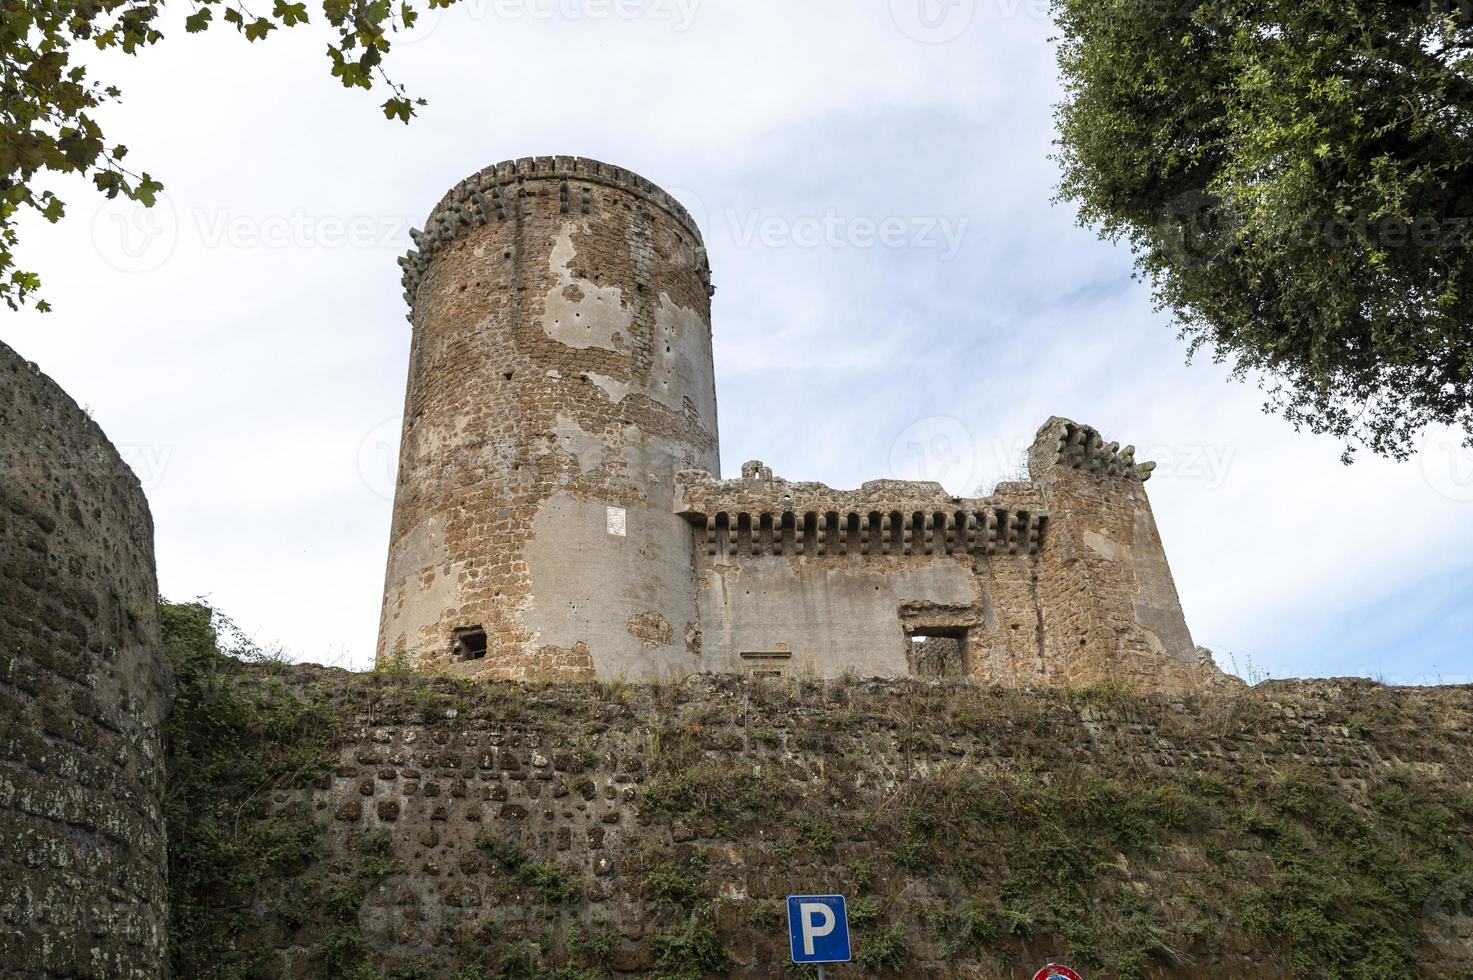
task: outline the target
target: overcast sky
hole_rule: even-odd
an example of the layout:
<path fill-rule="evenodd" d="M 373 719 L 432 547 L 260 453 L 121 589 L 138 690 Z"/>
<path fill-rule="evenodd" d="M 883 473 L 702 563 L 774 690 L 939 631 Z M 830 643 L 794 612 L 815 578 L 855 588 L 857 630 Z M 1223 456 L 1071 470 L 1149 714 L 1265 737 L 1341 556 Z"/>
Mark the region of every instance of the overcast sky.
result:
<path fill-rule="evenodd" d="M 991 486 L 1050 414 L 1076 418 L 1162 464 L 1148 487 L 1194 638 L 1241 672 L 1272 676 L 1367 674 L 1401 682 L 1473 679 L 1473 457 L 1439 432 L 1413 461 L 1338 463 L 1340 446 L 1261 414 L 1261 395 L 1206 361 L 1189 366 L 1170 322 L 1131 275 L 1129 253 L 1076 226 L 1070 207 L 1053 203 L 1052 105 L 1059 98 L 1048 19 L 1039 0 L 471 0 L 429 15 L 390 58 L 391 73 L 431 103 L 409 127 L 382 119 L 379 94 L 343 91 L 327 74 L 324 32 L 303 28 L 251 46 L 231 34 L 191 38 L 178 29 L 141 59 L 106 58 L 127 102 L 105 114 L 110 138 L 167 185 L 162 206 L 146 215 L 73 187 L 68 218 L 56 227 L 27 226 L 22 262 L 42 273 L 54 314 L 2 314 L 0 335 L 85 403 L 139 473 L 153 506 L 162 591 L 174 600 L 206 596 L 264 644 L 279 644 L 299 660 L 370 666 L 381 593 L 409 338 L 395 258 L 451 184 L 493 161 L 538 154 L 582 155 L 629 167 L 679 196 L 704 227 L 715 275 L 714 327 L 723 471 L 760 458 L 783 476 L 849 488 L 878 477 L 938 478 L 957 494 Z"/>

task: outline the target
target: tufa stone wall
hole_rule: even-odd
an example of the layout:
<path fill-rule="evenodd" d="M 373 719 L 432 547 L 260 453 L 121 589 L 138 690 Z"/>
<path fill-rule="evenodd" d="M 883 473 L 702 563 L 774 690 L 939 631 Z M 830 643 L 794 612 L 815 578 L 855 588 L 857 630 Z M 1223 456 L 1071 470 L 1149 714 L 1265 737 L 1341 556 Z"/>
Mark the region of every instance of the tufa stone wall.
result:
<path fill-rule="evenodd" d="M 850 492 L 777 478 L 759 462 L 747 463 L 739 480 L 718 481 L 701 472 L 681 473 L 675 507 L 694 525 L 705 667 L 713 671 L 836 677 L 848 671 L 863 676 L 963 676 L 982 684 L 1076 686 L 1116 680 L 1146 690 L 1186 691 L 1232 682 L 1196 650 L 1186 626 L 1143 485 L 1153 469 L 1088 427 L 1055 417 L 1041 428 L 1030 454 L 1030 480 L 1004 483 L 988 498 L 951 498 L 939 484 L 880 480 Z M 930 639 L 949 656 L 925 655 L 916 644 Z"/>
<path fill-rule="evenodd" d="M 299 702 L 336 715 L 340 729 L 314 770 L 229 807 L 243 840 L 265 827 L 307 826 L 315 842 L 300 862 L 251 877 L 251 892 L 199 915 L 241 925 L 211 957 L 224 969 L 248 961 L 252 977 L 456 978 L 789 977 L 782 899 L 789 893 L 842 892 L 848 896 L 857 957 L 843 975 L 1026 979 L 1049 958 L 1066 958 L 1092 978 L 1462 977 L 1473 964 L 1473 694 L 1468 688 L 1390 689 L 1364 681 L 1287 682 L 1184 699 L 1144 697 L 1114 687 L 1030 692 L 892 681 L 773 682 L 701 675 L 667 686 L 473 684 L 406 674 L 355 676 L 311 667 L 242 674 L 236 682 L 272 718 Z"/>
<path fill-rule="evenodd" d="M 166 910 L 161 743 L 167 676 L 160 657 L 151 518 L 139 483 L 94 422 L 52 381 L 0 343 L 0 842 L 0 975 L 16 978 L 95 978 L 99 980 L 151 980 L 161 975 Z"/>
<path fill-rule="evenodd" d="M 673 513 L 674 474 L 681 469 L 718 467 L 716 411 L 710 336 L 710 276 L 700 235 L 684 209 L 640 177 L 594 161 L 546 157 L 499 164 L 464 181 L 437 207 L 403 265 L 414 330 L 402 449 L 378 655 L 382 663 L 401 657 L 417 666 L 482 677 L 660 676 L 699 669 L 698 645 L 685 642 L 697 619 L 688 526 Z"/>

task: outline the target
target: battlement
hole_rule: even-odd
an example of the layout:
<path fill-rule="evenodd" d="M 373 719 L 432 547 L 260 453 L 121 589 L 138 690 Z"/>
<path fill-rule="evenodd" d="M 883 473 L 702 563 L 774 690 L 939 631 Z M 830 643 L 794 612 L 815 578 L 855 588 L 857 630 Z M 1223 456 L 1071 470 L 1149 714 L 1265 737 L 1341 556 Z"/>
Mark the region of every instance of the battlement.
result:
<path fill-rule="evenodd" d="M 1037 477 L 1052 466 L 1059 465 L 1086 470 L 1097 475 L 1121 477 L 1146 482 L 1158 464 L 1153 462 L 1135 463 L 1135 446 L 1121 447 L 1118 442 L 1106 443 L 1098 431 L 1092 427 L 1056 416 L 1050 418 L 1039 430 L 1029 454 L 1029 471 Z"/>
<path fill-rule="evenodd" d="M 413 229 L 409 234 L 416 246 L 398 260 L 403 272 L 401 279 L 411 322 L 420 284 L 436 254 L 470 228 L 510 220 L 516 213 L 515 200 L 535 193 L 526 184 L 559 181 L 559 210 L 563 214 L 591 215 L 595 209 L 591 184 L 614 189 L 665 212 L 691 239 L 690 244 L 703 265 L 705 286 L 711 291 L 709 266 L 705 264 L 705 248 L 701 231 L 687 209 L 653 182 L 628 170 L 594 160 L 568 156 L 538 156 L 505 161 L 487 167 L 457 183 L 431 211 L 423 230 Z M 570 180 L 582 185 L 575 195 Z"/>
<path fill-rule="evenodd" d="M 795 483 L 773 476 L 771 469 L 756 461 L 745 464 L 743 479 L 719 481 L 703 471 L 682 471 L 676 489 L 676 510 L 703 533 L 707 555 L 872 556 L 1038 553 L 1048 518 L 1036 493 L 1026 492 L 977 498 L 952 497 L 936 482 L 871 480 L 855 491 L 839 491 L 820 483 Z"/>

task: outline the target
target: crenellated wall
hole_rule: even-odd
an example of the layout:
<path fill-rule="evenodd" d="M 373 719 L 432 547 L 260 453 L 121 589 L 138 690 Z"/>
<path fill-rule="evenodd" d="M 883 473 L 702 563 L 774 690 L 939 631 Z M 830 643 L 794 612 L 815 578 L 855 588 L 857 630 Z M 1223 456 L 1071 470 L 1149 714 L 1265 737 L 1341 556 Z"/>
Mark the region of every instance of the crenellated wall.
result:
<path fill-rule="evenodd" d="M 1187 631 L 1143 487 L 1155 464 L 1136 464 L 1132 449 L 1105 443 L 1095 429 L 1053 418 L 1041 428 L 1030 455 L 1030 480 L 1003 484 L 988 498 L 950 497 L 939 484 L 880 480 L 849 491 L 779 479 L 759 461 L 747 463 L 740 479 L 719 481 L 701 472 L 682 473 L 675 508 L 693 524 L 705 670 L 817 676 L 966 676 L 985 684 L 1074 686 L 1115 680 L 1146 689 L 1187 690 L 1225 680 L 1212 663 L 1200 657 Z"/>
<path fill-rule="evenodd" d="M 1040 555 L 1038 589 L 1045 660 L 1054 681 L 1076 686 L 1111 680 L 1142 687 L 1180 690 L 1221 680 L 1221 672 L 1198 652 L 1189 632 L 1145 488 L 1155 463 L 1135 463 L 1133 448 L 1105 442 L 1095 429 L 1055 417 L 1042 426 L 1029 454 L 1029 470 L 1054 520 Z"/>
<path fill-rule="evenodd" d="M 0 343 L 0 952 L 0 975 L 17 980 L 154 980 L 161 976 L 165 917 L 165 838 L 161 806 L 163 775 L 161 728 L 167 705 L 167 672 L 161 659 L 151 517 L 139 483 L 97 425 L 48 376 Z"/>

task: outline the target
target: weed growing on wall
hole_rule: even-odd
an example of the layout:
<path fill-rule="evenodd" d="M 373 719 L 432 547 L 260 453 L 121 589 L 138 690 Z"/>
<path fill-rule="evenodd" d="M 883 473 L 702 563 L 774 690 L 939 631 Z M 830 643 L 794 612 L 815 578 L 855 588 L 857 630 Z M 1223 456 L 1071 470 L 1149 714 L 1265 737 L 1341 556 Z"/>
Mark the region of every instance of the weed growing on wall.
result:
<path fill-rule="evenodd" d="M 1427 907 L 1456 882 L 1473 879 L 1473 767 L 1464 735 L 1473 706 L 1468 692 L 1397 692 L 1367 684 L 1316 682 L 1184 702 L 1150 699 L 1110 685 L 1073 692 L 1024 692 L 893 682 L 751 684 L 732 678 L 659 685 L 473 683 L 388 670 L 365 676 L 229 660 L 212 651 L 209 610 L 175 606 L 165 620 L 182 694 L 171 737 L 171 830 L 176 834 L 176 974 L 221 980 L 285 977 L 285 956 L 308 975 L 363 980 L 595 980 L 619 974 L 687 980 L 787 960 L 782 895 L 821 887 L 849 894 L 857 976 L 999 976 L 1056 953 L 1109 980 L 1221 975 L 1220 953 L 1278 975 L 1349 980 L 1408 980 L 1429 943 Z M 396 909 L 410 909 L 419 946 L 398 942 Z M 404 804 L 389 821 L 364 805 L 377 786 L 377 803 Z M 559 816 L 573 811 L 585 821 L 559 840 Z M 384 787 L 416 782 L 416 794 L 385 798 Z"/>
<path fill-rule="evenodd" d="M 165 806 L 168 829 L 170 904 L 169 960 L 175 976 L 229 979 L 251 977 L 249 951 L 235 950 L 236 937 L 251 931 L 254 907 L 263 880 L 283 879 L 309 866 L 325 853 L 320 828 L 311 813 L 257 820 L 274 791 L 302 787 L 328 770 L 340 722 L 330 705 L 303 700 L 276 682 L 269 661 L 247 645 L 237 658 L 219 652 L 218 615 L 206 605 L 161 603 L 161 628 L 165 652 L 174 671 L 175 698 L 166 729 L 167 775 Z M 246 674 L 247 659 L 257 660 L 257 673 Z"/>

